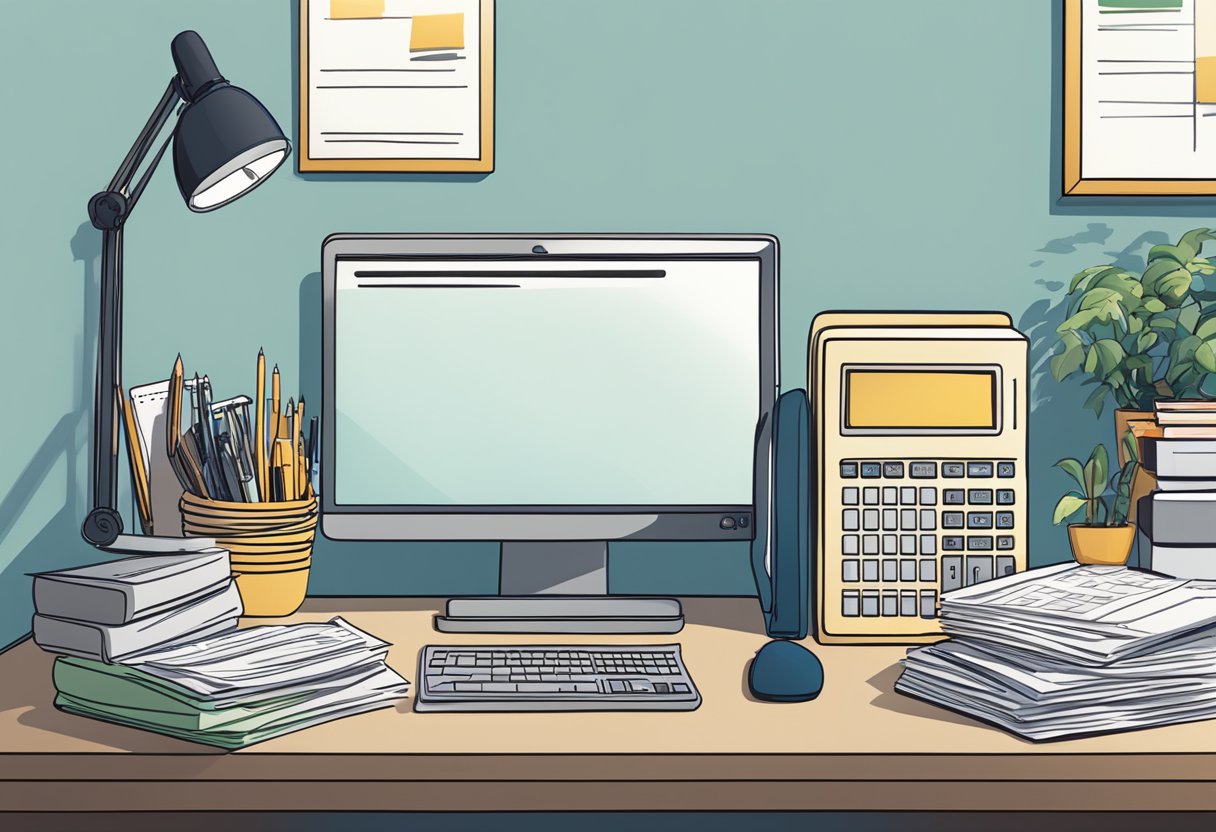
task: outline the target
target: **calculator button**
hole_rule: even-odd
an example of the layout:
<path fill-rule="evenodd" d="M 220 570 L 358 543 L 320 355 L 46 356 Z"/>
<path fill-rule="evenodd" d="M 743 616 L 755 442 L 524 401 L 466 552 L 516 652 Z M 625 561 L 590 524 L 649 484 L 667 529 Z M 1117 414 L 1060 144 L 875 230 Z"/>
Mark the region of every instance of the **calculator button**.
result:
<path fill-rule="evenodd" d="M 882 537 L 882 553 L 885 555 L 895 555 L 898 551 L 898 545 L 897 536 L 893 534 L 884 534 Z"/>
<path fill-rule="evenodd" d="M 898 580 L 898 562 L 893 559 L 886 559 L 882 561 L 882 580 L 885 582 L 894 582 Z"/>
<path fill-rule="evenodd" d="M 932 534 L 922 534 L 920 537 L 920 551 L 921 555 L 926 555 L 930 556 L 935 555 L 937 550 L 936 546 L 937 536 Z"/>
<path fill-rule="evenodd" d="M 863 555 L 877 555 L 879 552 L 879 540 L 878 535 L 871 534 L 863 535 L 862 546 Z"/>
<path fill-rule="evenodd" d="M 1011 489 L 998 489 L 996 492 L 996 501 L 998 505 L 1011 505 L 1015 504 L 1015 492 Z"/>
<path fill-rule="evenodd" d="M 993 491 L 990 489 L 968 489 L 968 502 L 973 505 L 991 505 L 993 501 Z"/>
<path fill-rule="evenodd" d="M 868 560 L 862 562 L 863 580 L 870 582 L 874 582 L 878 581 L 878 561 Z"/>
<path fill-rule="evenodd" d="M 966 561 L 966 585 L 972 585 L 993 579 L 993 558 L 989 556 L 967 556 Z"/>
<path fill-rule="evenodd" d="M 901 559 L 899 562 L 899 577 L 901 581 L 914 582 L 917 578 L 917 561 L 912 559 Z"/>
<path fill-rule="evenodd" d="M 936 582 L 936 571 L 937 561 L 930 559 L 923 559 L 919 561 L 919 578 L 921 581 Z"/>
<path fill-rule="evenodd" d="M 858 475 L 858 463 L 854 461 L 842 461 L 840 464 L 840 478 L 856 478 Z"/>
<path fill-rule="evenodd" d="M 1010 556 L 998 556 L 996 560 L 997 566 L 997 577 L 1001 577 L 1014 574 L 1016 570 L 1015 559 Z"/>
<path fill-rule="evenodd" d="M 845 617 L 857 617 L 859 614 L 859 593 L 855 590 L 847 590 L 842 592 L 842 615 Z"/>
<path fill-rule="evenodd" d="M 919 501 L 921 506 L 933 506 L 937 504 L 937 489 L 933 487 L 921 487 L 919 490 Z"/>
<path fill-rule="evenodd" d="M 855 560 L 844 560 L 842 563 L 842 580 L 845 582 L 855 582 L 859 581 L 859 561 Z"/>
<path fill-rule="evenodd" d="M 1011 535 L 998 535 L 996 541 L 998 550 L 1012 550 L 1014 547 L 1014 537 Z"/>
<path fill-rule="evenodd" d="M 946 478 L 961 478 L 965 476 L 965 467 L 963 463 L 959 462 L 944 462 L 941 464 L 942 476 Z"/>
<path fill-rule="evenodd" d="M 898 504 L 898 488 L 894 487 L 884 487 L 882 490 L 882 504 L 889 506 Z"/>
<path fill-rule="evenodd" d="M 898 616 L 898 595 L 894 592 L 888 592 L 882 594 L 882 616 Z"/>
<path fill-rule="evenodd" d="M 917 527 L 917 509 L 900 509 L 901 528 L 905 531 L 915 531 Z"/>
<path fill-rule="evenodd" d="M 879 613 L 879 598 L 877 590 L 864 590 L 862 596 L 862 615 L 868 617 L 877 616 Z"/>
<path fill-rule="evenodd" d="M 867 487 L 863 489 L 863 503 L 866 505 L 879 505 L 879 489 L 876 487 Z"/>
<path fill-rule="evenodd" d="M 914 591 L 900 591 L 900 616 L 916 616 L 917 612 L 917 593 Z"/>
<path fill-rule="evenodd" d="M 858 555 L 859 539 L 857 534 L 847 534 L 842 536 L 842 543 L 841 550 L 843 555 Z"/>
<path fill-rule="evenodd" d="M 869 463 L 863 462 L 861 465 L 861 478 L 881 478 L 881 467 L 880 463 Z"/>
<path fill-rule="evenodd" d="M 877 531 L 879 528 L 879 510 L 875 509 L 864 509 L 862 513 L 862 520 L 863 526 L 866 531 Z"/>
<path fill-rule="evenodd" d="M 859 517 L 859 513 L 857 509 L 847 509 L 842 512 L 842 528 L 846 531 L 855 531 L 858 529 Z"/>
<path fill-rule="evenodd" d="M 948 511 L 942 513 L 942 529 L 959 529 L 964 528 L 964 516 L 963 512 L 958 512 Z"/>
<path fill-rule="evenodd" d="M 1012 512 L 1004 511 L 996 512 L 996 528 L 1003 529 L 1010 529 L 1014 527 L 1014 517 Z"/>
<path fill-rule="evenodd" d="M 964 538 L 961 536 L 944 536 L 942 539 L 942 551 L 962 551 L 964 547 Z"/>
<path fill-rule="evenodd" d="M 898 530 L 898 510 L 893 508 L 882 509 L 882 518 L 883 530 L 888 531 L 894 531 Z"/>
<path fill-rule="evenodd" d="M 912 534 L 904 534 L 900 536 L 900 555 L 915 555 L 917 543 L 916 536 Z"/>
<path fill-rule="evenodd" d="M 942 571 L 941 588 L 943 592 L 946 592 L 963 587 L 963 558 L 959 556 L 944 556 L 941 560 Z"/>
<path fill-rule="evenodd" d="M 917 501 L 917 489 L 914 487 L 902 487 L 900 490 L 900 503 L 903 505 L 916 505 Z"/>
<path fill-rule="evenodd" d="M 969 535 L 967 538 L 967 547 L 969 551 L 992 551 L 994 540 L 992 536 L 984 535 Z"/>
<path fill-rule="evenodd" d="M 943 492 L 943 503 L 947 505 L 964 505 L 966 500 L 965 490 L 961 489 L 945 489 Z"/>
<path fill-rule="evenodd" d="M 901 462 L 887 462 L 883 464 L 883 476 L 886 478 L 892 478 L 896 479 L 904 477 L 904 464 Z"/>
<path fill-rule="evenodd" d="M 936 608 L 937 592 L 930 590 L 922 590 L 920 593 L 920 616 L 923 618 L 936 618 Z"/>
<path fill-rule="evenodd" d="M 969 462 L 967 465 L 967 472 L 969 477 L 978 478 L 987 478 L 993 476 L 993 462 Z"/>
<path fill-rule="evenodd" d="M 910 465 L 910 476 L 913 478 L 930 478 L 935 479 L 937 476 L 937 464 L 934 462 L 912 462 Z"/>
<path fill-rule="evenodd" d="M 856 506 L 859 502 L 859 489 L 856 487 L 846 487 L 842 489 L 842 504 L 848 506 Z"/>
<path fill-rule="evenodd" d="M 931 531 L 936 529 L 936 511 L 932 509 L 922 509 L 920 512 L 920 529 L 923 531 Z"/>
<path fill-rule="evenodd" d="M 1002 478 L 1013 478 L 1015 475 L 1015 462 L 998 462 L 996 467 L 997 477 Z"/>
<path fill-rule="evenodd" d="M 989 529 L 993 527 L 993 512 L 968 512 L 967 517 L 967 528 L 972 529 Z"/>

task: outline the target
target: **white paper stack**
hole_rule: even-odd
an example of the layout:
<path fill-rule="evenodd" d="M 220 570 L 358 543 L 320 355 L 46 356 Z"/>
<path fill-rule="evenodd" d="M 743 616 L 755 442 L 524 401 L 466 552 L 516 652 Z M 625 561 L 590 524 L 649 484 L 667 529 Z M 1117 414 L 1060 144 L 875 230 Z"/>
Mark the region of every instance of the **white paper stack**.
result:
<path fill-rule="evenodd" d="M 1120 567 L 1099 567 L 1064 564 L 1018 574 L 946 594 L 942 600 L 942 627 L 953 639 L 908 652 L 896 690 L 972 716 L 1032 740 L 1059 739 L 1216 717 L 1216 582 L 1174 579 Z"/>

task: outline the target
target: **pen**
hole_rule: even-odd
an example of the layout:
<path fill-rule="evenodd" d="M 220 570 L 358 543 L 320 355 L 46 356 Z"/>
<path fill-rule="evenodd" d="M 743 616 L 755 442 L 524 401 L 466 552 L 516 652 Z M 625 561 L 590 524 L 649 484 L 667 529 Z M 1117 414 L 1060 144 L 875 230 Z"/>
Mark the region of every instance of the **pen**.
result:
<path fill-rule="evenodd" d="M 265 389 L 265 360 L 264 351 L 260 348 L 257 357 L 255 407 L 255 423 L 253 440 L 255 455 L 255 476 L 260 500 L 268 500 L 267 482 L 268 478 L 266 446 L 266 412 Z"/>

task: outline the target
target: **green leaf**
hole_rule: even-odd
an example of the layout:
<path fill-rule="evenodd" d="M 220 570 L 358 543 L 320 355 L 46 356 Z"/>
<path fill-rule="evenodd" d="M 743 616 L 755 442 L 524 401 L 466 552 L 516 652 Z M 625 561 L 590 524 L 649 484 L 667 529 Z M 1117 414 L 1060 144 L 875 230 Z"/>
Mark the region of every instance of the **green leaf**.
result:
<path fill-rule="evenodd" d="M 1104 402 L 1108 388 L 1103 385 L 1092 392 L 1087 398 L 1083 407 L 1094 412 L 1096 416 L 1101 416 L 1103 409 Z"/>
<path fill-rule="evenodd" d="M 1114 268 L 1114 266 L 1109 264 L 1090 267 L 1078 272 L 1072 279 L 1068 293 L 1070 295 L 1076 290 L 1078 285 L 1087 278 L 1104 271 L 1108 269 Z"/>
<path fill-rule="evenodd" d="M 1085 358 L 1085 350 L 1080 338 L 1075 332 L 1067 331 L 1060 335 L 1060 342 L 1064 348 L 1062 352 L 1052 357 L 1050 364 L 1051 373 L 1056 380 L 1062 380 L 1080 368 Z"/>
<path fill-rule="evenodd" d="M 1161 259 L 1151 259 L 1141 278 L 1145 290 L 1150 296 L 1158 294 L 1156 286 L 1161 278 L 1170 273 L 1182 268 L 1182 262 L 1170 257 L 1165 257 Z"/>
<path fill-rule="evenodd" d="M 1158 340 L 1158 334 L 1150 330 L 1145 330 L 1138 335 L 1136 342 L 1136 350 L 1141 353 L 1145 352 L 1153 346 Z M 1151 360 L 1149 360 L 1147 369 L 1151 369 Z"/>
<path fill-rule="evenodd" d="M 1104 493 L 1109 473 L 1109 460 L 1107 451 L 1104 445 L 1100 444 L 1094 448 L 1089 461 L 1094 466 L 1093 470 L 1092 489 L 1087 492 L 1087 496 L 1097 497 Z"/>
<path fill-rule="evenodd" d="M 1197 228 L 1186 232 L 1180 239 L 1176 247 L 1186 257 L 1180 261 L 1187 264 L 1195 258 L 1202 249 L 1204 242 L 1215 239 L 1210 228 Z"/>
<path fill-rule="evenodd" d="M 1145 300 L 1142 305 L 1143 309 L 1151 313 L 1156 313 L 1163 312 L 1167 308 L 1163 302 L 1157 298 L 1153 297 Z"/>
<path fill-rule="evenodd" d="M 1117 341 L 1110 339 L 1099 339 L 1090 347 L 1089 356 L 1097 356 L 1095 363 L 1097 375 L 1105 379 L 1117 370 L 1125 358 L 1126 354 L 1122 347 Z M 1089 366 L 1089 360 L 1087 355 L 1086 371 L 1094 372 Z"/>
<path fill-rule="evenodd" d="M 1204 312 L 1194 332 L 1197 337 L 1207 340 L 1216 335 L 1216 310 L 1210 310 Z"/>
<path fill-rule="evenodd" d="M 1056 462 L 1055 466 L 1069 474 L 1078 484 L 1083 490 L 1085 485 L 1081 463 L 1077 459 L 1071 458 L 1065 458 Z"/>
<path fill-rule="evenodd" d="M 1154 289 L 1157 296 L 1169 307 L 1176 308 L 1182 304 L 1188 296 L 1192 281 L 1192 277 L 1189 271 L 1183 267 L 1170 272 L 1156 282 Z"/>
<path fill-rule="evenodd" d="M 1065 519 L 1086 506 L 1086 500 L 1072 492 L 1061 497 L 1056 506 L 1053 515 L 1053 523 L 1058 525 Z"/>
<path fill-rule="evenodd" d="M 1216 352 L 1213 348 L 1213 343 L 1209 341 L 1202 344 L 1196 349 L 1194 357 L 1195 363 L 1204 371 L 1210 373 L 1216 372 Z"/>
<path fill-rule="evenodd" d="M 1179 308 L 1177 319 L 1179 327 L 1183 329 L 1188 333 L 1194 333 L 1200 321 L 1200 305 L 1197 303 L 1190 303 Z"/>

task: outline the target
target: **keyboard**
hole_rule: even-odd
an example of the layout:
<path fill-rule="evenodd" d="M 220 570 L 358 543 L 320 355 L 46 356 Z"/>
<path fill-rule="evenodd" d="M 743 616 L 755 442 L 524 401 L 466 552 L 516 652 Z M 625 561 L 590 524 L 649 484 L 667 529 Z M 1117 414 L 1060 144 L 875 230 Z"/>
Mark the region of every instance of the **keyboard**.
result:
<path fill-rule="evenodd" d="M 698 707 L 702 699 L 682 660 L 679 644 L 648 645 L 555 645 L 473 646 L 425 645 L 420 656 L 415 711 L 604 711 L 621 710 L 688 711 Z"/>

